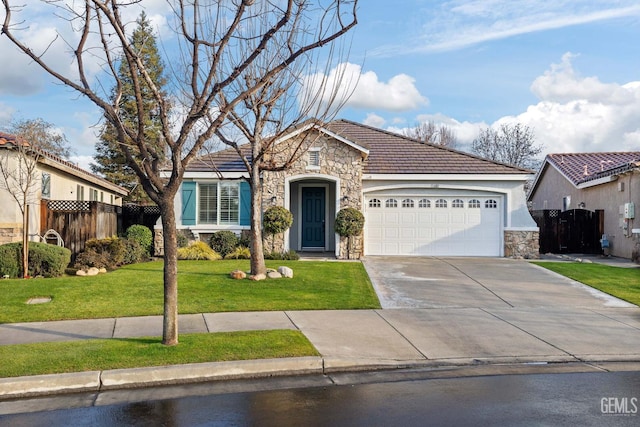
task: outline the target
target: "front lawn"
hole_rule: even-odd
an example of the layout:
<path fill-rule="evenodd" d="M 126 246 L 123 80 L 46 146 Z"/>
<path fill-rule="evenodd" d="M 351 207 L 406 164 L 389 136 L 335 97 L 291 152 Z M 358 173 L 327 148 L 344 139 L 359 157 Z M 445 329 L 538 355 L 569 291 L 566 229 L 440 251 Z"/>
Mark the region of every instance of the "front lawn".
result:
<path fill-rule="evenodd" d="M 235 269 L 249 270 L 249 260 L 225 260 L 221 261 L 179 261 L 179 314 L 215 312 L 244 311 L 358 309 L 379 308 L 379 303 L 363 265 L 355 262 L 267 261 L 267 267 L 274 268 L 285 264 L 295 271 L 292 279 L 269 279 L 258 282 L 231 279 L 228 274 Z M 154 315 L 162 315 L 163 308 L 162 262 L 151 262 L 126 266 L 104 275 L 89 277 L 66 277 L 47 279 L 0 279 L 0 323 L 8 323 L 89 318 L 100 318 Z M 27 305 L 27 300 L 35 297 L 51 297 L 51 303 Z"/>
<path fill-rule="evenodd" d="M 609 294 L 637 305 L 640 305 L 640 269 L 636 268 L 626 268 L 616 267 L 593 263 L 535 262 L 538 265 Z"/>
<path fill-rule="evenodd" d="M 289 330 L 274 330 L 270 331 L 253 331 L 207 334 L 181 334 L 179 346 L 163 346 L 158 338 L 107 339 L 64 342 L 25 344 L 0 346 L 0 378 L 21 376 L 155 366 L 224 361 L 290 357 L 317 356 L 318 352 L 301 332 Z"/>

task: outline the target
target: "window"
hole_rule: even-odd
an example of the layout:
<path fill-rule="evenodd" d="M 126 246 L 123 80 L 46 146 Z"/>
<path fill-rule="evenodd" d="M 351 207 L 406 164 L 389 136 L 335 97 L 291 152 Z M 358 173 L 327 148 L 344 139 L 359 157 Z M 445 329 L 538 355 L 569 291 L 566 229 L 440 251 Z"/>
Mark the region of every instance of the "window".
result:
<path fill-rule="evenodd" d="M 456 199 L 452 201 L 452 208 L 464 208 L 464 201 L 460 199 Z"/>
<path fill-rule="evenodd" d="M 89 191 L 89 200 L 92 201 L 97 201 L 98 197 L 98 191 L 90 188 Z"/>
<path fill-rule="evenodd" d="M 199 211 L 199 223 L 206 224 L 217 224 L 217 195 L 218 183 L 212 184 L 199 184 L 199 197 L 198 201 Z"/>
<path fill-rule="evenodd" d="M 571 196 L 567 196 L 563 197 L 563 211 L 569 210 L 571 206 Z"/>
<path fill-rule="evenodd" d="M 421 199 L 418 204 L 419 208 L 430 208 L 431 206 L 431 201 L 427 199 Z"/>
<path fill-rule="evenodd" d="M 435 206 L 437 208 L 447 208 L 447 201 L 443 199 L 438 199 L 437 201 L 436 199 Z"/>
<path fill-rule="evenodd" d="M 236 183 L 201 183 L 198 187 L 198 222 L 201 224 L 239 224 L 239 185 Z"/>
<path fill-rule="evenodd" d="M 78 184 L 77 187 L 77 200 L 80 201 L 84 201 L 84 186 Z"/>
<path fill-rule="evenodd" d="M 468 207 L 472 209 L 477 209 L 481 208 L 481 204 L 480 201 L 476 199 L 469 200 Z"/>
<path fill-rule="evenodd" d="M 220 224 L 239 224 L 239 187 L 237 184 L 225 183 L 220 183 Z"/>
<path fill-rule="evenodd" d="M 404 199 L 402 202 L 402 207 L 405 208 L 414 208 L 414 201 L 411 199 Z"/>
<path fill-rule="evenodd" d="M 489 199 L 485 201 L 485 208 L 489 209 L 493 209 L 497 208 L 497 204 L 496 200 L 490 199 Z"/>
<path fill-rule="evenodd" d="M 388 208 L 397 208 L 398 204 L 397 200 L 395 199 L 387 199 L 385 202 L 385 207 Z"/>
<path fill-rule="evenodd" d="M 42 177 L 41 188 L 42 198 L 43 198 L 47 199 L 51 197 L 51 177 L 49 173 L 42 173 Z"/>
<path fill-rule="evenodd" d="M 371 199 L 369 202 L 368 206 L 371 208 L 380 208 L 381 206 L 381 201 L 378 199 Z"/>

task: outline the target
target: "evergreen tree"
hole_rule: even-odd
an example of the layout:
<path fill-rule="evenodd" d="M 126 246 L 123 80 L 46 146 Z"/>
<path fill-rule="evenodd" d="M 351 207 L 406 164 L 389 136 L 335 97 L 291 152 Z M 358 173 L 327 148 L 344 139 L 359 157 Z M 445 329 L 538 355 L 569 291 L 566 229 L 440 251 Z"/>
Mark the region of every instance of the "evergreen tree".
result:
<path fill-rule="evenodd" d="M 96 145 L 95 163 L 91 165 L 91 171 L 100 174 L 110 181 L 128 189 L 130 193 L 125 200 L 130 202 L 149 203 L 150 199 L 143 189 L 133 169 L 128 165 L 115 129 L 109 121 L 105 119 L 105 124 L 101 131 L 100 140 Z M 141 57 L 144 67 L 158 88 L 165 87 L 164 67 L 157 48 L 156 39 L 146 14 L 142 12 L 137 21 L 137 26 L 131 37 L 131 43 Z M 146 138 L 149 146 L 153 148 L 150 160 L 158 164 L 165 159 L 165 147 L 162 136 L 162 125 L 159 114 L 157 102 L 149 87 L 142 80 L 142 106 L 146 119 L 144 125 Z M 138 124 L 138 104 L 135 97 L 133 78 L 126 60 L 122 57 L 118 72 L 123 86 L 122 95 L 118 105 L 120 109 L 120 119 L 128 125 L 135 128 Z M 135 152 L 139 152 L 133 142 L 128 147 Z M 116 87 L 111 100 L 115 100 Z"/>

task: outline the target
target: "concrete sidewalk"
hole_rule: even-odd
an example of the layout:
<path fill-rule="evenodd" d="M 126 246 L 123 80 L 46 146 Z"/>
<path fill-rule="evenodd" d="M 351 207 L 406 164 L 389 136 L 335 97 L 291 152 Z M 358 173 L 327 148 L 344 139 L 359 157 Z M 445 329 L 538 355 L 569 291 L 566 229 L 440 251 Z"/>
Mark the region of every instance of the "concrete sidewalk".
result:
<path fill-rule="evenodd" d="M 0 379 L 0 399 L 65 392 L 92 391 L 227 379 L 407 368 L 440 368 L 446 366 L 468 366 L 508 364 L 527 366 L 576 362 L 597 368 L 615 362 L 634 362 L 635 370 L 640 370 L 640 307 L 610 297 L 606 298 L 589 288 L 524 261 L 496 259 L 426 259 L 404 260 L 372 259 L 364 262 L 377 289 L 383 287 L 381 282 L 400 296 L 395 300 L 409 304 L 403 307 L 377 310 L 296 311 L 191 314 L 179 316 L 179 333 L 285 329 L 300 330 L 320 352 L 320 357 L 212 363 Z M 36 342 L 67 341 L 101 338 L 162 336 L 162 316 L 68 321 L 0 324 L 0 345 Z"/>

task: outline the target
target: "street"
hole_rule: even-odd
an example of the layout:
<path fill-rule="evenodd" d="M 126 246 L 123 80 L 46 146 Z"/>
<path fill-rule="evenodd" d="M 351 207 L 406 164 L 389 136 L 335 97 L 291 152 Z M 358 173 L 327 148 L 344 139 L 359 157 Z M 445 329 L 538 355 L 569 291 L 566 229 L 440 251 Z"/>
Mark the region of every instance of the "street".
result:
<path fill-rule="evenodd" d="M 418 373 L 410 381 L 401 376 L 388 375 L 383 382 L 366 383 L 371 380 L 365 373 L 359 378 L 363 383 L 336 385 L 333 380 L 323 376 L 304 378 L 276 379 L 270 386 L 260 382 L 200 384 L 156 390 L 120 391 L 89 395 L 66 397 L 76 407 L 28 412 L 29 408 L 55 403 L 42 398 L 29 401 L 0 402 L 0 426 L 159 426 L 345 426 L 438 425 L 474 426 L 481 425 L 539 425 L 568 426 L 637 425 L 640 421 L 640 371 L 626 372 L 589 372 L 469 376 L 457 378 L 429 378 Z M 260 390 L 261 387 L 286 387 L 281 389 Z M 157 398 L 168 393 L 176 396 L 168 398 Z M 228 392 L 234 389 L 254 391 Z M 12 407 L 17 413 L 9 414 Z"/>

